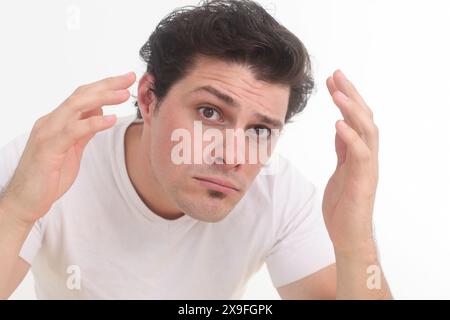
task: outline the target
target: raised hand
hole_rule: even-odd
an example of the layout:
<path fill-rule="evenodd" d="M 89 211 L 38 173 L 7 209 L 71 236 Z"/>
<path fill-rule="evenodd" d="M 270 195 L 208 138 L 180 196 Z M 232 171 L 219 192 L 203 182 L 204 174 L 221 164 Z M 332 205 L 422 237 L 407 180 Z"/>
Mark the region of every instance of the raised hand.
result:
<path fill-rule="evenodd" d="M 344 75 L 341 71 L 337 70 L 326 82 L 330 95 L 342 114 L 344 119 L 336 122 L 336 130 L 335 145 L 337 156 L 337 166 L 326 187 L 322 204 L 325 223 L 336 251 L 348 254 L 367 249 L 373 250 L 372 216 L 378 179 L 378 129 L 373 120 L 372 112 L 355 87 Z"/>
<path fill-rule="evenodd" d="M 32 129 L 23 153 L 13 176 L 2 197 L 2 204 L 21 217 L 14 217 L 28 223 L 32 223 L 43 215 L 51 208 L 52 204 L 66 192 L 74 182 L 79 170 L 83 151 L 90 139 L 97 133 L 112 127 L 116 121 L 115 116 L 103 116 L 102 107 L 106 105 L 115 105 L 125 102 L 130 96 L 128 88 L 133 84 L 136 78 L 135 73 L 130 73 L 120 76 L 107 78 L 91 84 L 80 86 L 63 103 L 50 113 L 38 119 Z"/>

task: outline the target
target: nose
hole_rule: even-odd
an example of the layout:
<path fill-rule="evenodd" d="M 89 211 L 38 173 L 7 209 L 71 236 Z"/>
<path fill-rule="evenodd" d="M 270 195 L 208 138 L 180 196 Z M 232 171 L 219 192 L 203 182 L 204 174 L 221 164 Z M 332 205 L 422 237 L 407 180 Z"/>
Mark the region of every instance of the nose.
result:
<path fill-rule="evenodd" d="M 245 153 L 246 141 L 245 134 L 243 129 L 235 129 L 231 130 L 227 130 L 223 135 L 222 141 L 216 141 L 215 150 L 219 151 L 219 152 L 212 154 L 212 163 L 221 167 L 228 170 L 238 167 L 245 163 Z"/>

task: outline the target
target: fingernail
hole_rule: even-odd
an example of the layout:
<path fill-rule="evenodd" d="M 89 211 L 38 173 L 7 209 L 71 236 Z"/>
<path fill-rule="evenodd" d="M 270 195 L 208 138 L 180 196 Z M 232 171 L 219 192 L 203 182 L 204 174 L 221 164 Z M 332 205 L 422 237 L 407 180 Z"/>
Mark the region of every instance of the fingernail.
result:
<path fill-rule="evenodd" d="M 343 71 L 341 70 L 339 70 L 343 76 L 346 81 L 347 79 L 347 78 Z"/>
<path fill-rule="evenodd" d="M 104 115 L 104 120 L 107 122 L 113 122 L 115 119 L 115 115 L 106 115 L 105 117 Z"/>
<path fill-rule="evenodd" d="M 344 93 L 340 91 L 336 91 L 336 95 L 338 95 L 340 99 L 347 100 L 348 100 L 348 98 Z"/>

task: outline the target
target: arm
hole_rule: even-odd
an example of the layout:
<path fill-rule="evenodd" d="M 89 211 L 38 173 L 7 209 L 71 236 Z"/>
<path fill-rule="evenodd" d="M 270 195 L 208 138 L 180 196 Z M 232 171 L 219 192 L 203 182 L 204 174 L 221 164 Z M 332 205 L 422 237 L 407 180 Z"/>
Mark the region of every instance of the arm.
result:
<path fill-rule="evenodd" d="M 390 299 L 392 298 L 386 281 L 383 276 L 375 255 L 373 256 L 362 257 L 357 256 L 347 257 L 340 255 L 335 255 L 339 268 L 337 268 L 335 263 L 304 278 L 278 288 L 277 291 L 282 299 L 293 300 L 323 300 L 344 299 L 350 299 L 356 297 L 360 299 Z"/>
<path fill-rule="evenodd" d="M 291 300 L 331 300 L 336 298 L 336 265 L 332 264 L 306 277 L 289 284 L 277 288 L 278 293 L 282 299 Z"/>
<path fill-rule="evenodd" d="M 24 278 L 29 269 L 29 264 L 19 257 L 20 250 L 24 242 L 32 227 L 32 224 L 25 223 L 14 217 L 18 216 L 6 205 L 5 197 L 0 197 L 0 262 L 0 299 L 7 299 Z"/>
<path fill-rule="evenodd" d="M 372 227 L 372 217 L 378 178 L 378 130 L 373 121 L 373 116 L 372 112 L 351 82 L 344 75 L 341 71 L 337 71 L 327 79 L 327 86 L 334 102 L 341 112 L 344 118 L 336 123 L 336 133 L 335 144 L 337 156 L 337 166 L 325 189 L 322 205 L 324 220 L 331 240 L 333 244 L 336 260 L 336 264 L 321 270 L 305 278 L 279 288 L 278 292 L 283 299 L 393 299 L 382 271 L 378 258 Z"/>
<path fill-rule="evenodd" d="M 379 263 L 374 244 L 373 247 L 362 250 L 358 253 L 347 254 L 345 253 L 336 253 L 337 277 L 337 291 L 336 295 L 337 299 L 393 299 L 391 293 L 383 274 Z"/>
<path fill-rule="evenodd" d="M 336 259 L 337 285 L 336 297 L 344 299 L 377 299 L 392 298 L 390 291 L 379 264 L 372 228 L 372 218 L 378 179 L 378 129 L 373 120 L 373 113 L 351 82 L 339 70 L 327 79 L 327 86 L 333 101 L 339 109 L 345 119 L 336 123 L 335 145 L 337 157 L 337 163 L 335 171 L 329 180 L 325 190 L 322 205 L 324 220 L 334 248 Z"/>
<path fill-rule="evenodd" d="M 127 100 L 130 95 L 128 89 L 135 80 L 134 72 L 126 75 L 108 78 L 80 87 L 58 107 L 50 113 L 38 119 L 34 125 L 24 150 L 14 173 L 4 193 L 0 197 L 0 298 L 8 298 L 22 280 L 29 268 L 28 264 L 18 256 L 20 251 L 35 222 L 45 215 L 50 209 L 55 201 L 61 197 L 71 186 L 77 177 L 84 148 L 96 133 L 111 128 L 115 123 L 116 117 L 103 116 L 102 106 L 119 104 Z"/>

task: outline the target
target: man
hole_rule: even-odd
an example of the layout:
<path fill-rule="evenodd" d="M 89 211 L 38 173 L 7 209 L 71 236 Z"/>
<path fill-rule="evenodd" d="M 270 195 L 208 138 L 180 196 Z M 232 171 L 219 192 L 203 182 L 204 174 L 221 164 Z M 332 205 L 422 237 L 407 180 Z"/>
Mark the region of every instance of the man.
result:
<path fill-rule="evenodd" d="M 38 298 L 77 299 L 102 298 L 175 299 L 227 299 L 240 297 L 250 276 L 266 262 L 274 285 L 283 299 L 370 298 L 379 299 L 392 297 L 380 267 L 372 231 L 372 215 L 377 182 L 378 135 L 371 111 L 350 81 L 339 70 L 327 79 L 327 86 L 344 119 L 336 123 L 337 167 L 327 186 L 321 207 L 316 188 L 282 157 L 273 162 L 249 161 L 253 151 L 260 155 L 262 145 L 272 150 L 278 133 L 293 116 L 303 110 L 313 86 L 308 54 L 300 40 L 274 20 L 266 11 L 253 1 L 208 1 L 199 6 L 177 10 L 162 20 L 141 50 L 141 56 L 147 63 L 147 71 L 138 82 L 138 115 L 117 120 L 114 116 L 103 116 L 102 106 L 122 103 L 130 97 L 128 89 L 135 80 L 133 72 L 80 87 L 56 109 L 38 120 L 29 134 L 15 139 L 2 150 L 0 185 L 4 190 L 0 200 L 0 294 L 5 299 L 11 294 L 32 265 Z M 211 145 L 197 138 L 208 132 L 225 134 L 228 129 L 233 133 L 231 140 L 216 138 Z M 245 140 L 233 134 L 244 131 Z M 213 145 L 213 152 L 204 152 Z"/>

